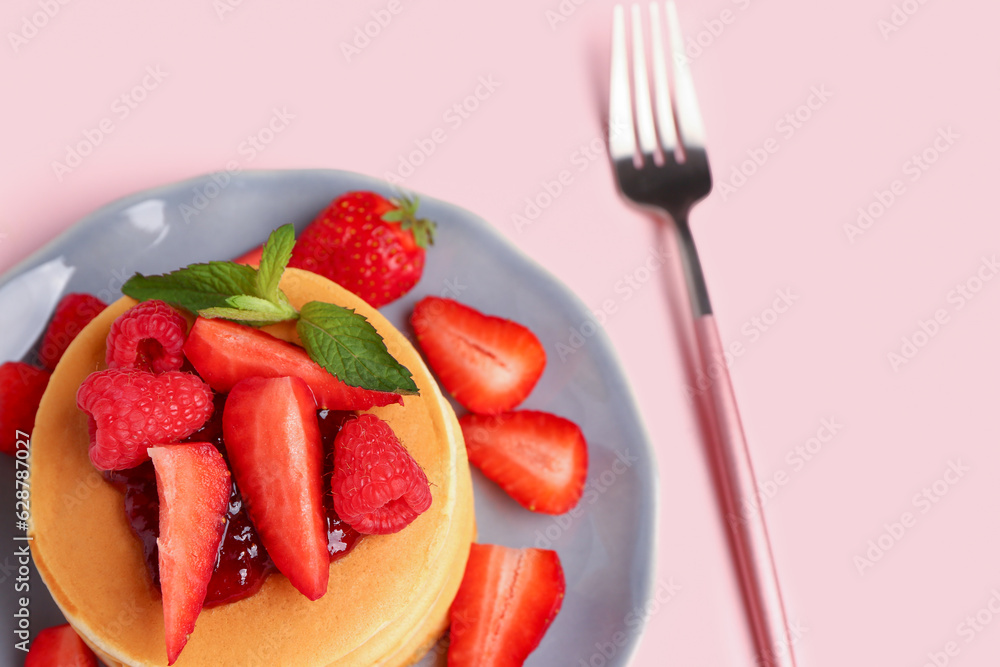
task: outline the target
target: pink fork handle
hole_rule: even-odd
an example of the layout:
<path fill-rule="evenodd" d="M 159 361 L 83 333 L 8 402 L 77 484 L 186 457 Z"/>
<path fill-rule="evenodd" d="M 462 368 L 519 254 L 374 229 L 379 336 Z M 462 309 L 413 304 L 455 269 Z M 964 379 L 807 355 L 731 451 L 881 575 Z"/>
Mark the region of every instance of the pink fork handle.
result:
<path fill-rule="evenodd" d="M 708 379 L 707 392 L 716 430 L 712 450 L 712 456 L 719 482 L 726 524 L 729 531 L 757 653 L 756 665 L 771 667 L 795 667 L 795 662 L 791 638 L 780 592 L 765 522 L 760 507 L 757 485 L 716 322 L 711 313 L 695 318 L 695 324 L 703 371 Z M 741 499 L 751 503 L 755 511 L 741 512 Z"/>

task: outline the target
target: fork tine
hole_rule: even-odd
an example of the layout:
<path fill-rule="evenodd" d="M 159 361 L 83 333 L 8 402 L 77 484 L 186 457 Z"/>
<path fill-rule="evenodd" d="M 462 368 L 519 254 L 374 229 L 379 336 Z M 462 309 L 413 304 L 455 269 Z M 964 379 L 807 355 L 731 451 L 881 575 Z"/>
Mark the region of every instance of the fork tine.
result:
<path fill-rule="evenodd" d="M 670 104 L 670 89 L 667 83 L 667 71 L 666 50 L 663 45 L 663 23 L 660 17 L 660 5 L 656 2 L 649 2 L 649 20 L 653 33 L 653 96 L 656 101 L 656 126 L 660 133 L 660 146 L 663 150 L 664 155 L 668 157 L 677 149 L 677 128 L 674 124 L 674 111 Z"/>
<path fill-rule="evenodd" d="M 674 101 L 680 137 L 685 147 L 696 148 L 705 148 L 705 134 L 687 58 L 683 48 L 683 40 L 674 0 L 667 0 L 666 4 L 668 28 L 673 59 L 674 83 Z"/>
<path fill-rule="evenodd" d="M 651 163 L 655 152 L 657 143 L 656 130 L 654 123 L 652 102 L 650 97 L 649 82 L 647 71 L 641 11 L 639 4 L 633 4 L 631 8 L 633 57 L 633 81 L 635 88 L 635 119 L 637 124 L 639 145 L 643 155 L 644 162 Z"/>
<path fill-rule="evenodd" d="M 610 155 L 615 161 L 632 158 L 637 150 L 632 115 L 624 8 L 616 4 L 613 16 L 611 79 L 610 83 L 609 132 Z"/>

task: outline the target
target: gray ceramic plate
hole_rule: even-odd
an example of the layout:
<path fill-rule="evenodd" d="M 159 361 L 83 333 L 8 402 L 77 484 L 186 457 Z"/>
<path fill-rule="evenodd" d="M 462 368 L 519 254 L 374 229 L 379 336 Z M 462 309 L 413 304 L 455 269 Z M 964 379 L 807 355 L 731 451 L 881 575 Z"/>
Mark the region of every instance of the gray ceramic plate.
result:
<path fill-rule="evenodd" d="M 566 573 L 567 591 L 563 608 L 538 649 L 528 659 L 527 666 L 625 665 L 636 647 L 653 578 L 656 519 L 655 460 L 628 385 L 606 337 L 593 329 L 586 307 L 548 273 L 527 259 L 477 216 L 441 201 L 422 197 L 420 214 L 439 222 L 438 242 L 430 251 L 423 279 L 409 295 L 382 310 L 403 332 L 413 304 L 426 294 L 453 297 L 478 309 L 523 323 L 544 342 L 549 362 L 543 378 L 522 407 L 550 411 L 579 423 L 589 443 L 590 463 L 587 492 L 574 514 L 557 517 L 530 514 L 474 470 L 479 541 L 516 547 L 537 546 L 558 550 Z M 310 170 L 243 173 L 202 177 L 129 196 L 93 213 L 0 279 L 0 312 L 7 313 L 0 341 L 0 360 L 29 359 L 58 299 L 67 292 L 89 292 L 109 302 L 119 297 L 121 283 L 135 272 L 161 273 L 195 262 L 232 258 L 260 244 L 274 227 L 291 222 L 300 230 L 334 197 L 349 190 L 372 190 L 392 195 L 391 185 L 348 172 Z M 14 518 L 0 524 L 0 585 L 4 625 L 12 624 L 15 596 Z M 31 633 L 64 621 L 35 572 L 31 572 Z M 13 462 L 0 456 L 0 489 L 6 507 L 14 508 Z M 6 640 L 0 650 L 3 664 L 21 664 L 24 656 Z M 421 665 L 434 664 L 430 656 Z"/>

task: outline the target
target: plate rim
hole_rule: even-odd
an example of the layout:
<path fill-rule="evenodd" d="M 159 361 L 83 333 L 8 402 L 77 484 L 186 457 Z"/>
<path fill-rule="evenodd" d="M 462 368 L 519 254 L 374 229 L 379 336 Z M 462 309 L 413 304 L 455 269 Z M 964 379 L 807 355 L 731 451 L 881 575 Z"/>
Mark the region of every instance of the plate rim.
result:
<path fill-rule="evenodd" d="M 365 187 L 378 191 L 394 190 L 419 197 L 422 203 L 431 203 L 452 215 L 470 221 L 494 243 L 503 247 L 530 270 L 547 281 L 559 298 L 568 302 L 574 310 L 588 314 L 590 310 L 580 297 L 547 268 L 530 256 L 482 216 L 456 204 L 370 175 L 343 169 L 319 168 L 287 168 L 283 169 L 242 169 L 234 173 L 219 170 L 204 172 L 194 176 L 130 192 L 107 202 L 72 223 L 53 238 L 0 275 L 0 289 L 22 274 L 40 264 L 61 244 L 88 231 L 101 220 L 143 201 L 163 197 L 163 193 L 194 187 L 221 173 L 228 173 L 231 179 L 258 180 L 286 179 L 305 176 L 333 179 L 345 178 L 368 183 Z M 648 539 L 649 564 L 642 576 L 642 596 L 647 603 L 654 597 L 660 550 L 660 479 L 656 451 L 637 401 L 634 389 L 621 361 L 620 356 L 603 326 L 599 325 L 590 337 L 600 342 L 599 347 L 619 372 L 617 378 L 619 397 L 637 418 L 634 425 L 651 464 L 644 472 L 652 495 L 652 506 L 649 510 L 651 523 Z M 645 635 L 646 627 L 645 621 L 625 650 L 625 664 L 631 664 Z"/>

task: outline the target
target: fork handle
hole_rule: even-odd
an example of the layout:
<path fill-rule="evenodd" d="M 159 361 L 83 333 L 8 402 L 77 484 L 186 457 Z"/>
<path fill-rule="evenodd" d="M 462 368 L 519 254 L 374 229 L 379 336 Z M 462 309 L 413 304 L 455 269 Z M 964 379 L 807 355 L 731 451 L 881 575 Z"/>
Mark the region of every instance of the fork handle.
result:
<path fill-rule="evenodd" d="M 709 404 L 716 430 L 714 438 L 710 438 L 713 463 L 717 472 L 724 510 L 725 522 L 729 531 L 757 653 L 756 664 L 771 667 L 795 667 L 791 638 L 780 592 L 764 518 L 760 508 L 760 498 L 746 441 L 715 318 L 710 312 L 695 318 L 695 328 L 703 371 L 707 375 Z M 756 511 L 741 514 L 740 499 L 751 500 Z"/>

